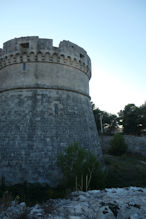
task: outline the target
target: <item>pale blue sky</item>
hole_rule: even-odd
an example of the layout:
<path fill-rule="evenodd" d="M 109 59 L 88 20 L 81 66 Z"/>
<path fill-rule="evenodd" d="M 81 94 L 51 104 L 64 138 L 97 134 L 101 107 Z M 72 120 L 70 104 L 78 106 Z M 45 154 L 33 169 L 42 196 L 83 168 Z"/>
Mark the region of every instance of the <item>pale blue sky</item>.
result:
<path fill-rule="evenodd" d="M 92 78 L 90 84 L 90 93 L 92 100 L 100 109 L 112 113 L 116 113 L 125 107 L 124 106 L 129 103 L 134 103 L 139 106 L 146 101 L 146 16 L 146 0 L 62 0 L 0 0 L 0 48 L 5 41 L 16 37 L 36 35 L 45 38 L 50 38 L 54 40 L 54 45 L 57 46 L 61 40 L 65 39 L 73 42 L 84 48 L 88 53 L 91 58 L 92 64 Z"/>

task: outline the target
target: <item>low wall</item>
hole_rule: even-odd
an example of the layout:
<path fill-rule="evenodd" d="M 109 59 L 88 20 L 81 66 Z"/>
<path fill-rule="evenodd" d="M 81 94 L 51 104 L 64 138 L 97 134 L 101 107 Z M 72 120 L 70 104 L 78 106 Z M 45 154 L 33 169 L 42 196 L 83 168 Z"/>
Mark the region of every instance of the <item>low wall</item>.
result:
<path fill-rule="evenodd" d="M 128 146 L 128 151 L 134 153 L 139 153 L 144 156 L 146 156 L 146 136 L 136 136 L 128 135 L 124 135 L 125 141 Z M 105 154 L 108 150 L 110 146 L 110 142 L 113 137 L 114 136 L 103 136 L 101 137 L 100 135 L 100 141 L 102 148 L 102 149 Z"/>

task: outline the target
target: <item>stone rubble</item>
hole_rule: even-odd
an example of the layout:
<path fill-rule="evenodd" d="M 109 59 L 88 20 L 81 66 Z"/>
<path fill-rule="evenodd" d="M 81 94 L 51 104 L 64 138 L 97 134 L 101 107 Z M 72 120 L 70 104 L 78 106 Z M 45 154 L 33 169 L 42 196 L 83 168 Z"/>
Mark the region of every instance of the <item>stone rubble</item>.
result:
<path fill-rule="evenodd" d="M 89 219 L 116 219 L 114 218 L 121 219 L 146 219 L 146 188 L 132 187 L 125 188 L 114 188 L 102 190 L 94 190 L 86 192 L 79 191 L 71 193 L 66 199 L 60 199 L 52 200 L 54 199 L 49 200 L 43 204 L 39 205 L 39 203 L 32 207 L 27 207 L 25 203 L 17 204 L 14 200 L 11 204 L 7 209 L 0 212 L 0 219 L 21 219 L 25 218 L 32 219 Z"/>

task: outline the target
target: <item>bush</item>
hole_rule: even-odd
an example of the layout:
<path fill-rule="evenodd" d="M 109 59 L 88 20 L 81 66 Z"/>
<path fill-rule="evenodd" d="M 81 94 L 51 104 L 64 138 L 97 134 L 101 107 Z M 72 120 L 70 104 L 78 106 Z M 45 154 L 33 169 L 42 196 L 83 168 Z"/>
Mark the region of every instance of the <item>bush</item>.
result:
<path fill-rule="evenodd" d="M 100 165 L 95 155 L 94 155 L 90 152 L 87 151 L 81 147 L 79 147 L 77 143 L 75 143 L 65 149 L 65 152 L 59 155 L 58 158 L 57 164 L 61 169 L 64 176 L 64 182 L 66 186 L 77 190 L 77 189 L 86 191 L 89 187 L 93 189 L 97 188 L 101 188 L 104 187 L 104 176 L 102 171 L 101 170 Z"/>
<path fill-rule="evenodd" d="M 26 183 L 12 185 L 10 186 L 5 186 L 5 188 L 4 189 L 1 185 L 0 188 L 0 206 L 1 204 L 5 205 L 10 202 L 10 201 L 15 200 L 19 203 L 20 202 L 27 202 L 25 203 L 29 206 L 32 206 L 36 204 L 37 203 L 42 203 L 45 201 L 50 200 L 48 199 L 64 198 L 66 194 L 65 189 L 62 187 L 53 188 L 49 187 L 50 186 L 46 184 L 32 183 L 34 184 L 30 183 L 24 182 Z"/>
<path fill-rule="evenodd" d="M 121 155 L 127 152 L 127 144 L 125 142 L 124 137 L 120 134 L 115 134 L 112 140 L 111 141 L 111 147 L 109 149 L 109 153 L 113 155 Z"/>

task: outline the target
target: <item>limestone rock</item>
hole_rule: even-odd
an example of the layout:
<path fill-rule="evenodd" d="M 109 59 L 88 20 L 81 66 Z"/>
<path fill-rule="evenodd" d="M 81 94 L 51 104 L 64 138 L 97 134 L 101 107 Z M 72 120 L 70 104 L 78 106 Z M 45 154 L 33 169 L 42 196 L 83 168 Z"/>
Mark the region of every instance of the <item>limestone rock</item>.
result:
<path fill-rule="evenodd" d="M 12 202 L 10 207 L 5 210 L 1 211 L 0 215 L 0 219 L 13 219 L 20 218 L 25 215 L 29 219 L 90 219 L 116 219 L 114 218 L 121 219 L 146 219 L 146 188 L 128 187 L 130 188 L 114 188 L 102 190 L 97 190 L 85 192 L 75 192 L 70 195 L 70 198 L 62 199 L 50 200 L 45 203 L 41 205 L 36 205 L 32 207 L 26 207 L 25 203 L 18 204 L 14 202 Z"/>

